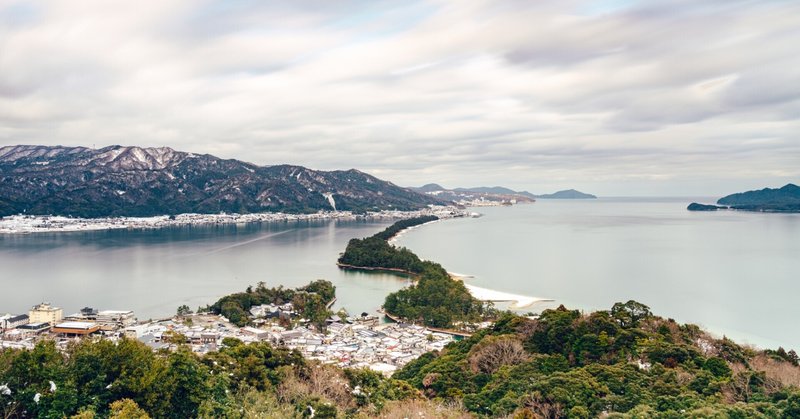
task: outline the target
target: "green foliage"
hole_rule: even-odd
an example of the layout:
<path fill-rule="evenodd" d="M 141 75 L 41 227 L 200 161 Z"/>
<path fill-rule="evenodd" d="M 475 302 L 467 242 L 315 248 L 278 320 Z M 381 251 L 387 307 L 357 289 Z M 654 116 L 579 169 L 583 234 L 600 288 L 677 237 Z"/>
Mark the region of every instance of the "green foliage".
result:
<path fill-rule="evenodd" d="M 320 279 L 312 282 L 306 286 L 293 289 L 284 288 L 281 286 L 273 288 L 266 288 L 263 282 L 258 284 L 256 288 L 248 287 L 246 292 L 233 294 L 223 297 L 208 308 L 213 314 L 220 314 L 226 317 L 234 324 L 241 327 L 249 323 L 249 311 L 251 307 L 264 304 L 275 304 L 280 305 L 291 302 L 301 315 L 319 327 L 324 326 L 326 320 L 331 314 L 327 307 L 335 299 L 335 286 L 329 281 Z"/>
<path fill-rule="evenodd" d="M 437 216 L 422 216 L 399 221 L 382 231 L 370 237 L 362 239 L 351 239 L 343 253 L 338 260 L 340 264 L 365 268 L 378 268 L 398 270 L 413 274 L 422 274 L 427 265 L 412 252 L 405 248 L 397 248 L 389 244 L 387 241 L 404 229 L 414 226 L 437 220 Z"/>
<path fill-rule="evenodd" d="M 186 316 L 192 314 L 192 313 L 191 309 L 185 304 L 178 307 L 176 312 L 177 316 L 182 316 L 180 317 Z"/>
<path fill-rule="evenodd" d="M 472 296 L 462 282 L 453 280 L 441 266 L 424 261 L 425 268 L 419 277 L 417 283 L 387 296 L 383 308 L 389 313 L 407 320 L 421 323 L 429 327 L 452 328 L 457 326 L 461 323 L 474 323 L 494 315 L 494 311 Z"/>
<path fill-rule="evenodd" d="M 360 387 L 362 395 L 355 404 L 348 400 L 336 400 L 303 390 L 299 396 L 291 398 L 284 397 L 279 389 L 288 382 L 299 383 L 301 389 L 309 389 L 308 376 L 309 366 L 299 352 L 262 343 L 231 345 L 200 358 L 183 345 L 173 352 L 155 352 L 138 341 L 123 339 L 118 342 L 86 340 L 69 346 L 65 351 L 59 351 L 52 342 L 40 342 L 32 350 L 0 349 L 0 383 L 8 386 L 10 394 L 0 394 L 0 416 L 12 418 L 42 417 L 47 418 L 73 417 L 82 419 L 101 418 L 243 418 L 270 417 L 279 418 L 308 416 L 312 406 L 316 417 L 339 417 L 340 413 L 378 412 L 386 402 L 422 397 L 420 392 L 404 381 L 389 379 L 368 370 L 341 370 L 331 366 L 332 373 L 346 379 L 351 388 Z M 342 382 L 314 381 L 315 388 L 324 393 L 326 386 L 341 393 Z M 56 385 L 56 391 L 51 391 L 50 380 Z M 38 393 L 38 404 L 33 398 Z"/>
<path fill-rule="evenodd" d="M 449 344 L 441 353 L 427 354 L 406 365 L 393 377 L 405 380 L 431 398 L 461 401 L 466 409 L 480 415 L 526 417 L 598 417 L 606 413 L 611 417 L 649 418 L 708 417 L 790 417 L 800 406 L 797 390 L 766 376 L 764 372 L 748 370 L 734 374 L 728 357 L 741 359 L 740 368 L 745 368 L 753 353 L 726 339 L 712 340 L 690 324 L 682 326 L 654 316 L 647 307 L 634 301 L 615 304 L 611 310 L 585 314 L 562 307 L 545 311 L 535 320 L 509 315 L 502 315 L 492 328 L 475 334 L 470 338 Z M 704 339 L 717 355 L 705 355 L 696 342 L 700 336 Z M 525 356 L 518 355 L 514 341 L 524 342 Z M 795 368 L 789 359 L 783 364 L 788 368 Z M 487 360 L 481 357 L 496 353 Z M 513 363 L 498 360 L 513 359 Z"/>
<path fill-rule="evenodd" d="M 398 221 L 383 231 L 367 238 L 350 240 L 346 249 L 339 259 L 339 263 L 346 268 L 365 269 L 385 269 L 404 272 L 413 275 L 417 278 L 416 284 L 387 296 L 383 307 L 389 313 L 411 322 L 417 322 L 430 327 L 444 328 L 463 327 L 467 323 L 473 323 L 492 317 L 496 314 L 491 305 L 487 306 L 473 297 L 460 281 L 454 281 L 441 265 L 427 261 L 423 261 L 409 249 L 393 247 L 387 241 L 405 228 L 437 220 L 436 216 L 425 216 Z"/>

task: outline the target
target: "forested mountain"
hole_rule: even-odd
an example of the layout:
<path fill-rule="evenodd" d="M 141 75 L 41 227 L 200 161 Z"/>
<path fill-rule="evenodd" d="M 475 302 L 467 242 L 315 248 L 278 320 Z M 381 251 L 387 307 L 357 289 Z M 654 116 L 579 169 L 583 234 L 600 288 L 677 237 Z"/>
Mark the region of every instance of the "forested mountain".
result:
<path fill-rule="evenodd" d="M 147 216 L 182 213 L 247 213 L 277 211 L 302 213 L 333 209 L 359 211 L 391 209 L 412 210 L 431 204 L 442 204 L 442 200 L 406 189 L 354 169 L 343 171 L 318 171 L 291 165 L 260 166 L 236 160 L 178 151 L 168 148 L 150 148 L 113 146 L 97 149 L 83 147 L 37 146 L 23 145 L 0 147 L 0 216 L 22 213 L 64 215 L 87 217 L 116 216 Z"/>
<path fill-rule="evenodd" d="M 782 212 L 800 212 L 800 187 L 794 184 L 788 184 L 780 188 L 774 189 L 770 188 L 733 194 L 722 198 L 716 202 L 720 205 L 726 205 L 733 209 L 755 211 Z"/>

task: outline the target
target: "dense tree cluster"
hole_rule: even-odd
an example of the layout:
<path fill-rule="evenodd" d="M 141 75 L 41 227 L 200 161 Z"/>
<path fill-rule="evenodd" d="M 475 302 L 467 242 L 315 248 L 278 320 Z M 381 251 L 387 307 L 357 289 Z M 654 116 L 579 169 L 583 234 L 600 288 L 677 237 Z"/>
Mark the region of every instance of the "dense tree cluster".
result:
<path fill-rule="evenodd" d="M 335 297 L 335 286 L 328 280 L 317 280 L 304 287 L 293 289 L 285 288 L 281 286 L 273 288 L 267 288 L 263 282 L 259 283 L 255 289 L 249 287 L 245 292 L 228 295 L 222 298 L 207 308 L 211 312 L 225 316 L 233 323 L 239 326 L 243 326 L 249 323 L 248 313 L 251 307 L 263 304 L 279 304 L 292 303 L 294 307 L 302 316 L 318 326 L 324 325 L 325 321 L 331 314 L 327 307 Z"/>
<path fill-rule="evenodd" d="M 446 328 L 459 327 L 486 319 L 494 314 L 493 308 L 474 298 L 460 281 L 453 280 L 442 266 L 436 263 L 422 260 L 408 249 L 393 246 L 387 242 L 402 230 L 414 226 L 437 220 L 436 216 L 423 216 L 399 221 L 382 231 L 368 238 L 351 240 L 338 262 L 351 268 L 382 269 L 397 270 L 413 275 L 417 280 L 416 284 L 387 296 L 383 308 L 391 314 L 412 322 L 418 322 L 430 327 Z"/>
<path fill-rule="evenodd" d="M 561 307 L 543 312 L 539 318 L 533 320 L 508 314 L 498 320 L 493 327 L 450 345 L 440 353 L 429 353 L 412 362 L 393 376 L 407 381 L 433 399 L 461 402 L 466 409 L 480 415 L 553 418 L 568 417 L 586 418 L 604 415 L 621 418 L 734 417 L 796 417 L 800 411 L 800 369 L 792 362 L 794 357 L 787 352 L 759 352 L 739 346 L 727 339 L 714 339 L 692 325 L 680 325 L 671 320 L 653 316 L 647 307 L 634 301 L 616 304 L 612 310 L 595 312 L 587 315 Z"/>
<path fill-rule="evenodd" d="M 418 322 L 430 327 L 445 328 L 462 327 L 491 317 L 496 313 L 491 304 L 486 304 L 474 298 L 461 281 L 453 280 L 449 275 L 440 265 L 425 261 L 421 272 L 416 283 L 408 287 L 388 295 L 385 300 L 384 305 L 386 312 L 409 321 Z"/>
<path fill-rule="evenodd" d="M 384 405 L 390 402 L 421 398 L 421 394 L 405 382 L 386 378 L 367 370 L 347 370 L 305 361 L 298 352 L 259 343 L 246 345 L 235 339 L 227 339 L 225 348 L 201 358 L 182 346 L 173 351 L 155 352 L 138 341 L 124 339 L 119 342 L 86 340 L 72 345 L 62 352 L 51 342 L 41 342 L 32 350 L 0 349 L 0 417 L 7 418 L 148 418 L 204 418 L 307 417 L 314 410 L 316 418 L 369 415 L 385 410 Z"/>
<path fill-rule="evenodd" d="M 406 248 L 398 248 L 389 244 L 387 241 L 404 229 L 437 220 L 437 216 L 422 216 L 403 220 L 395 223 L 384 230 L 370 237 L 362 239 L 351 239 L 338 261 L 339 263 L 350 267 L 373 268 L 379 268 L 403 271 L 412 274 L 421 274 L 425 266 L 418 256 Z"/>

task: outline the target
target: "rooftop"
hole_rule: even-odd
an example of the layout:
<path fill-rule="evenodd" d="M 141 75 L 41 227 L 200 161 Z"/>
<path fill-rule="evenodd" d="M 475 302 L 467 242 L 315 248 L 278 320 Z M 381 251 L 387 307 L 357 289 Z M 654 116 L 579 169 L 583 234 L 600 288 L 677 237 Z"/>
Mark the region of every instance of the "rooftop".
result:
<path fill-rule="evenodd" d="M 87 330 L 98 326 L 94 323 L 88 322 L 64 322 L 56 325 L 55 327 L 62 329 L 74 329 Z"/>

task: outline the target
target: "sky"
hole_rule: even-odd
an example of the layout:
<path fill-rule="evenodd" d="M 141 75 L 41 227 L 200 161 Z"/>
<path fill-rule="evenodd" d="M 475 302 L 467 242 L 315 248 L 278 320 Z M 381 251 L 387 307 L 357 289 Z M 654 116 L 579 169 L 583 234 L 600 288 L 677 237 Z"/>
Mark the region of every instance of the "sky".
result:
<path fill-rule="evenodd" d="M 405 187 L 435 182 L 447 187 L 502 186 L 539 193 L 574 188 L 603 196 L 713 196 L 800 181 L 800 5 L 799 1 L 681 0 L 554 0 L 372 0 L 210 1 L 196 0 L 120 1 L 112 0 L 28 1 L 0 0 L 0 145 L 31 144 L 101 147 L 112 144 L 166 147 L 266 165 L 288 163 L 326 170 L 357 168 Z"/>

